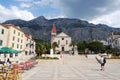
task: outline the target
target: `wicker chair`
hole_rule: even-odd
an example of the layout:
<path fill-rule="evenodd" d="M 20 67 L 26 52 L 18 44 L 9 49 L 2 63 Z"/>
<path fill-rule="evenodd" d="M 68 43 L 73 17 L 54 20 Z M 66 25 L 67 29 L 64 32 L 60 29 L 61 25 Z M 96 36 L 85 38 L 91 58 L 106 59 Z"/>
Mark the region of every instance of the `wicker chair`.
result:
<path fill-rule="evenodd" d="M 15 80 L 14 77 L 13 70 L 12 69 L 8 69 L 6 72 L 6 75 L 5 80 Z"/>
<path fill-rule="evenodd" d="M 0 72 L 0 80 L 4 80 L 4 73 L 2 72 Z"/>
<path fill-rule="evenodd" d="M 18 79 L 21 80 L 22 76 L 22 73 L 23 71 L 20 67 L 18 70 Z"/>

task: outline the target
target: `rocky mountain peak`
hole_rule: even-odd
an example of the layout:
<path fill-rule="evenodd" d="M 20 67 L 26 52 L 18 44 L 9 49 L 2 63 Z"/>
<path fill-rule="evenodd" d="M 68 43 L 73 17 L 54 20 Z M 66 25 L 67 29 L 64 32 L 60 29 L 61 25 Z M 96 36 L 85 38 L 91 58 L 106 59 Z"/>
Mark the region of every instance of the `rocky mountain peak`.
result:
<path fill-rule="evenodd" d="M 30 21 L 46 21 L 47 20 L 44 16 L 40 16 L 36 18 Z"/>
<path fill-rule="evenodd" d="M 120 31 L 120 29 L 113 28 L 103 24 L 99 24 L 97 25 L 87 22 L 89 21 L 84 21 L 79 19 L 65 18 L 61 18 L 51 19 L 49 20 L 44 17 L 45 16 L 42 16 L 38 17 L 34 19 L 29 21 L 13 20 L 9 20 L 3 23 L 6 23 L 13 24 L 19 26 L 26 32 L 30 33 L 33 37 L 33 38 L 45 40 L 50 40 L 52 25 L 55 24 L 56 26 L 57 33 L 58 32 L 64 32 L 70 36 L 72 37 L 72 39 L 79 42 L 80 41 L 95 40 L 93 39 L 98 40 L 106 40 L 106 39 L 112 31 Z"/>

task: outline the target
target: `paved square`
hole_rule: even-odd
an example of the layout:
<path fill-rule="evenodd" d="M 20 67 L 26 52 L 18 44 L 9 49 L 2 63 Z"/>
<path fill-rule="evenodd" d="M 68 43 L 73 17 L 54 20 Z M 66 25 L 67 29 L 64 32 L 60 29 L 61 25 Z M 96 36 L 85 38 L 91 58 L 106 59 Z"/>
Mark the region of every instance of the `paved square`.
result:
<path fill-rule="evenodd" d="M 63 56 L 63 60 L 42 60 L 38 62 L 40 63 L 33 68 L 29 70 L 24 72 L 22 76 L 22 80 L 120 80 L 120 60 L 115 59 L 117 60 L 111 59 L 112 60 L 107 60 L 107 62 L 105 66 L 105 71 L 100 71 L 100 65 L 96 60 L 94 55 L 89 55 L 88 58 L 86 58 L 83 56 L 78 55 L 72 56 L 66 54 L 66 55 Z"/>

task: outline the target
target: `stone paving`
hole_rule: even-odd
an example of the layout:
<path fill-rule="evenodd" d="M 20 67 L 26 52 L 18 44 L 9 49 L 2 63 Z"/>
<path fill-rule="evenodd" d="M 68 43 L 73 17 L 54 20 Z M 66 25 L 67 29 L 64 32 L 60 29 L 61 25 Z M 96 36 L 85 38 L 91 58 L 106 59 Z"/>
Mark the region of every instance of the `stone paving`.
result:
<path fill-rule="evenodd" d="M 111 59 L 113 60 L 107 60 L 107 62 L 105 66 L 105 71 L 100 71 L 100 64 L 95 60 L 95 56 L 88 56 L 88 58 L 85 58 L 85 56 L 79 56 L 81 55 L 76 56 L 64 55 L 63 58 L 63 60 L 47 60 L 49 61 L 43 60 L 39 61 L 39 64 L 37 65 L 33 68 L 29 70 L 24 72 L 22 76 L 22 80 L 120 80 L 120 60 L 115 59 L 117 60 Z"/>

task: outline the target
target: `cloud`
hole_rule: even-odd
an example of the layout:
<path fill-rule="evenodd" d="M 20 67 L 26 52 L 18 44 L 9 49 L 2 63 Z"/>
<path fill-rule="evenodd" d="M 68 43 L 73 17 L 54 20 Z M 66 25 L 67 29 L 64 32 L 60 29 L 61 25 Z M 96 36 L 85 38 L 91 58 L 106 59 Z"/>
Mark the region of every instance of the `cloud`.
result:
<path fill-rule="evenodd" d="M 96 18 L 97 16 L 101 16 L 107 14 L 108 14 L 119 9 L 120 5 L 120 0 L 112 1 L 114 0 L 98 0 L 100 1 L 96 0 L 17 0 L 15 1 L 19 1 L 21 6 L 22 7 L 24 8 L 25 7 L 27 8 L 39 6 L 39 8 L 44 7 L 46 7 L 48 4 L 51 8 L 55 8 L 60 10 L 60 15 L 67 16 L 65 17 L 78 18 L 88 20 L 90 20 Z"/>
<path fill-rule="evenodd" d="M 119 9 L 120 5 L 120 0 L 112 1 L 114 0 L 98 0 L 100 1 L 96 0 L 57 0 L 52 3 L 54 3 L 54 7 L 55 7 L 61 10 L 61 11 L 64 16 L 71 17 L 75 18 L 86 19 L 86 20 L 96 18 L 94 17 L 99 16 L 110 13 Z"/>
<path fill-rule="evenodd" d="M 50 3 L 54 1 L 52 0 L 39 0 L 33 3 L 36 4 L 40 6 L 52 5 Z"/>
<path fill-rule="evenodd" d="M 47 20 L 48 19 L 59 18 L 65 18 L 65 16 L 61 15 L 46 15 Z"/>
<path fill-rule="evenodd" d="M 101 9 L 106 7 L 107 4 L 108 6 L 108 1 L 110 0 L 98 0 L 100 1 L 96 0 L 98 1 L 94 0 L 58 0 L 54 2 L 55 4 L 54 3 L 55 7 L 56 7 L 60 9 L 63 15 L 68 16 L 66 17 L 71 17 L 85 19 L 90 19 L 97 15 L 100 15 L 104 13 L 97 10 L 99 9 L 97 8 Z M 105 12 L 106 14 L 105 10 L 106 11 L 105 9 L 104 14 Z"/>
<path fill-rule="evenodd" d="M 120 0 L 115 0 L 117 1 L 111 0 L 55 0 L 53 3 L 55 4 L 53 5 L 56 9 L 57 8 L 61 10 L 61 15 L 66 16 L 64 17 L 77 18 L 83 19 L 94 23 L 102 23 L 115 27 L 119 27 L 120 25 L 119 23 L 120 19 L 120 9 L 119 11 L 120 4 Z"/>
<path fill-rule="evenodd" d="M 35 0 L 16 0 L 14 1 L 25 2 L 31 2 Z"/>
<path fill-rule="evenodd" d="M 52 18 L 62 17 L 75 18 L 83 19 L 94 23 L 102 23 L 107 24 L 111 26 L 114 26 L 119 27 L 120 25 L 119 23 L 120 19 L 120 15 L 119 17 L 120 12 L 119 7 L 120 9 L 120 0 L 114 0 L 116 1 L 112 0 L 15 0 L 20 2 L 18 3 L 20 3 L 22 8 L 26 8 L 37 7 L 36 10 L 38 7 L 40 11 L 41 9 L 41 12 L 39 13 L 44 14 L 47 18 L 51 19 Z M 54 11 L 55 9 L 59 11 Z M 48 13 L 44 13 L 45 12 L 46 12 Z M 47 9 L 46 7 L 47 5 Z M 48 8 L 49 6 L 49 10 Z M 44 12 L 42 13 L 42 12 L 42 11 Z M 46 10 L 44 11 L 43 10 Z"/>
<path fill-rule="evenodd" d="M 22 3 L 21 2 L 20 7 L 25 8 L 29 8 L 33 5 L 30 4 Z"/>
<path fill-rule="evenodd" d="M 49 5 L 53 5 L 49 3 L 53 2 L 53 0 L 15 0 L 19 2 L 20 2 L 20 7 L 24 8 L 37 7 L 35 6 L 43 7 Z"/>
<path fill-rule="evenodd" d="M 104 15 L 98 17 L 90 21 L 92 23 L 99 24 L 100 23 L 109 25 L 113 27 L 120 27 L 119 20 L 120 22 L 120 10 L 117 10 L 117 11 Z"/>
<path fill-rule="evenodd" d="M 0 6 L 0 11 L 1 9 L 0 13 L 1 19 L 0 17 L 0 22 L 2 22 L 6 20 L 14 19 L 18 19 L 29 20 L 33 19 L 34 17 L 32 13 L 26 10 L 22 10 L 15 6 L 11 6 L 10 8 L 7 8 L 1 5 Z"/>

